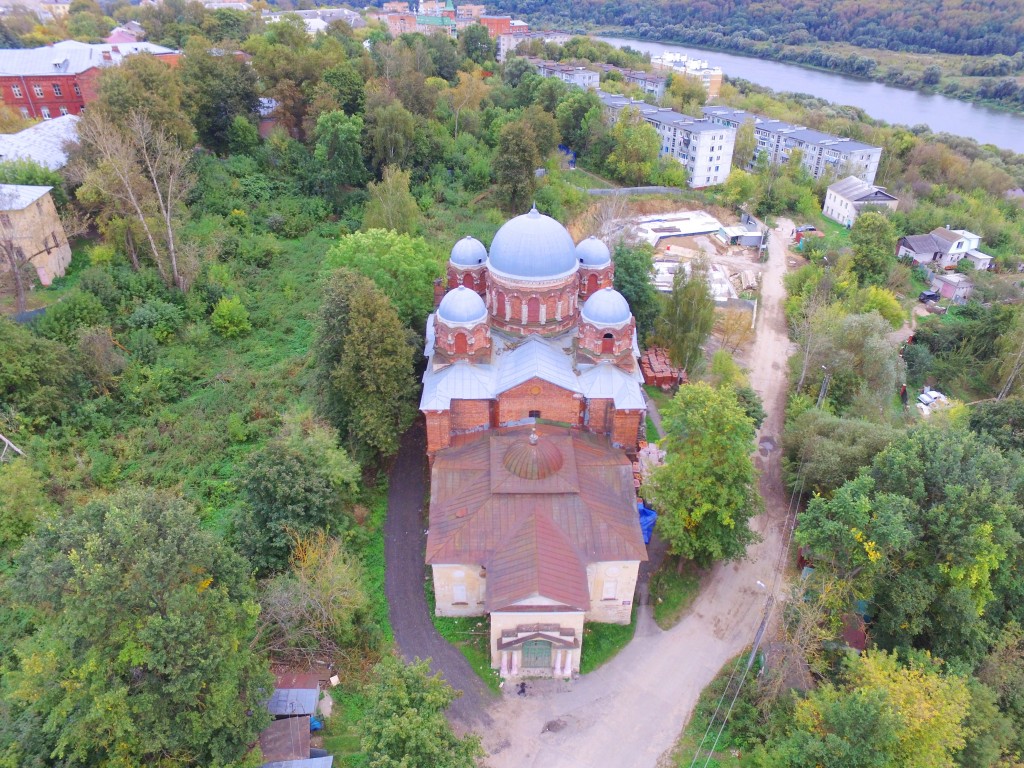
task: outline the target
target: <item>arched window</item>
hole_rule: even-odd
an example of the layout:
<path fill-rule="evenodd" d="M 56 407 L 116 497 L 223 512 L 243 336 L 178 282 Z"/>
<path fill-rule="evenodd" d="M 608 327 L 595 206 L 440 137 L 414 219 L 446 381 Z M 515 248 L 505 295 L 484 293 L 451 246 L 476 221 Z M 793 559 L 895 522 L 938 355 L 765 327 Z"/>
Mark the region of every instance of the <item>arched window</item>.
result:
<path fill-rule="evenodd" d="M 466 354 L 468 350 L 467 334 L 460 332 L 454 336 L 454 350 L 456 354 Z"/>
<path fill-rule="evenodd" d="M 592 273 L 587 277 L 586 286 L 586 292 L 588 296 L 594 293 L 598 290 L 598 274 Z"/>
<path fill-rule="evenodd" d="M 540 299 L 534 295 L 527 301 L 527 323 L 540 323 Z"/>
<path fill-rule="evenodd" d="M 605 333 L 602 340 L 601 353 L 604 354 L 612 354 L 614 351 L 614 345 L 615 341 L 612 333 Z"/>
<path fill-rule="evenodd" d="M 494 315 L 503 320 L 508 320 L 507 312 L 506 295 L 501 291 L 496 292 L 496 304 L 494 308 Z"/>
<path fill-rule="evenodd" d="M 471 290 L 475 290 L 475 282 L 473 274 L 467 272 L 463 277 L 462 285 Z"/>

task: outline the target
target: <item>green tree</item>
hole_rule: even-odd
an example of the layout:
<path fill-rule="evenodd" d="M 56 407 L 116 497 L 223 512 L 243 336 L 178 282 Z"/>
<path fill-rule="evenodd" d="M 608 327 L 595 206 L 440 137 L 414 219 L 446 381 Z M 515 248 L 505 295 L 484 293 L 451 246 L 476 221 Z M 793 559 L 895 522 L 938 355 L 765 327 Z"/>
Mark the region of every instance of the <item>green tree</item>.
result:
<path fill-rule="evenodd" d="M 625 183 L 638 186 L 650 181 L 656 167 L 661 144 L 661 139 L 656 129 L 644 120 L 638 109 L 628 106 L 621 111 L 611 131 L 611 136 L 614 146 L 606 162 L 613 175 Z"/>
<path fill-rule="evenodd" d="M 562 140 L 573 150 L 580 153 L 586 152 L 593 140 L 595 129 L 603 128 L 602 119 L 602 104 L 599 97 L 593 92 L 588 90 L 574 89 L 558 104 L 555 114 Z"/>
<path fill-rule="evenodd" d="M 433 281 L 442 274 L 439 258 L 423 238 L 379 229 L 345 235 L 328 252 L 325 262 L 328 269 L 343 267 L 355 270 L 371 279 L 388 298 L 405 326 L 422 330 L 427 316 L 433 309 Z"/>
<path fill-rule="evenodd" d="M 413 364 L 414 351 L 408 331 L 386 295 L 368 278 L 350 269 L 339 269 L 328 276 L 315 348 L 318 387 L 322 410 L 339 431 L 350 454 L 366 464 L 397 452 L 400 437 L 415 415 L 412 400 L 416 392 Z"/>
<path fill-rule="evenodd" d="M 499 193 L 508 210 L 516 212 L 524 210 L 536 190 L 536 182 L 535 171 L 541 161 L 531 127 L 527 122 L 521 120 L 505 124 L 500 130 L 497 153 L 493 163 L 494 171 Z"/>
<path fill-rule="evenodd" d="M 383 170 L 383 178 L 379 183 L 370 182 L 368 189 L 369 199 L 366 206 L 362 225 L 365 230 L 389 230 L 402 234 L 414 233 L 419 229 L 422 218 L 417 202 L 410 192 L 410 173 L 393 166 L 386 166 Z"/>
<path fill-rule="evenodd" d="M 661 308 L 661 303 L 656 289 L 653 283 L 653 262 L 654 248 L 648 244 L 628 245 L 621 240 L 616 243 L 613 251 L 614 277 L 614 288 L 626 298 L 636 321 L 639 340 L 643 345 L 654 329 L 655 323 Z"/>
<path fill-rule="evenodd" d="M 757 142 L 753 120 L 747 120 L 737 128 L 732 159 L 733 171 L 746 171 L 748 167 L 754 158 L 754 153 L 757 147 Z M 749 198 L 748 194 L 744 201 Z"/>
<path fill-rule="evenodd" d="M 63 211 L 68 202 L 68 195 L 65 186 L 64 177 L 57 171 L 48 169 L 31 160 L 25 159 L 0 161 L 0 184 L 9 184 L 43 186 L 49 186 L 53 188 L 50 193 L 55 205 L 59 211 Z"/>
<path fill-rule="evenodd" d="M 123 58 L 121 65 L 102 70 L 99 81 L 97 99 L 91 108 L 103 110 L 109 118 L 116 122 L 119 117 L 135 112 L 144 113 L 153 125 L 163 130 L 184 147 L 194 144 L 195 134 L 183 108 L 183 89 L 176 69 L 148 54 L 137 54 Z"/>
<path fill-rule="evenodd" d="M 338 204 L 345 187 L 359 186 L 365 181 L 366 171 L 363 158 L 362 137 L 364 128 L 362 119 L 357 116 L 349 117 L 339 110 L 321 114 L 316 122 L 313 158 L 317 168 L 316 180 L 318 194 Z"/>
<path fill-rule="evenodd" d="M 180 500 L 148 491 L 129 491 L 47 518 L 22 550 L 7 592 L 15 605 L 32 612 L 32 630 L 16 645 L 17 666 L 6 673 L 3 695 L 14 716 L 34 721 L 38 733 L 22 731 L 3 747 L 7 755 L 21 755 L 27 765 L 31 752 L 44 746 L 47 758 L 69 765 L 148 765 L 169 768 L 182 765 L 240 766 L 269 717 L 263 703 L 272 682 L 265 662 L 250 649 L 258 611 L 246 563 L 200 526 L 197 513 Z"/>
<path fill-rule="evenodd" d="M 416 138 L 416 121 L 414 115 L 403 107 L 401 103 L 396 101 L 367 112 L 365 125 L 366 135 L 364 142 L 364 151 L 368 154 L 372 167 L 378 171 L 389 165 L 404 167 L 412 155 Z"/>
<path fill-rule="evenodd" d="M 716 389 L 702 382 L 681 387 L 662 415 L 666 434 L 662 444 L 667 453 L 666 464 L 654 470 L 643 489 L 644 495 L 659 511 L 658 530 L 674 554 L 706 567 L 719 560 L 734 560 L 744 557 L 747 546 L 757 539 L 747 522 L 757 511 L 759 503 L 756 487 L 756 473 L 750 456 L 754 434 L 753 422 L 744 412 L 730 388 Z"/>
<path fill-rule="evenodd" d="M 457 695 L 439 674 L 430 675 L 428 662 L 418 660 L 408 666 L 392 655 L 386 655 L 374 669 L 374 681 L 367 687 L 366 695 L 369 705 L 361 722 L 363 751 L 369 756 L 369 765 L 375 768 L 473 768 L 484 754 L 477 736 L 456 737 L 443 712 Z"/>
<path fill-rule="evenodd" d="M 692 377 L 700 374 L 706 365 L 703 348 L 714 326 L 714 302 L 710 293 L 708 279 L 708 263 L 705 256 L 691 261 L 689 276 L 681 265 L 674 277 L 672 292 L 655 325 L 656 336 L 667 349 L 673 363 L 681 367 Z"/>
<path fill-rule="evenodd" d="M 492 39 L 486 27 L 481 24 L 472 24 L 460 31 L 458 43 L 460 52 L 478 65 L 482 65 L 486 62 L 494 60 L 496 55 L 496 41 Z"/>
<path fill-rule="evenodd" d="M 5 352 L 0 357 L 0 400 L 6 413 L 17 422 L 23 420 L 30 425 L 37 421 L 56 419 L 72 402 L 74 367 L 70 353 L 64 344 L 39 337 L 26 328 L 15 324 L 6 318 L 0 318 L 0 348 Z"/>
<path fill-rule="evenodd" d="M 232 121 L 227 133 L 228 147 L 229 154 L 254 155 L 261 143 L 261 138 L 257 128 L 251 119 L 238 114 Z"/>
<path fill-rule="evenodd" d="M 180 69 L 184 107 L 203 145 L 217 152 L 228 150 L 228 133 L 236 116 L 255 117 L 259 100 L 257 89 L 257 75 L 253 68 L 227 51 L 212 48 L 208 41 L 195 37 L 187 45 Z"/>
<path fill-rule="evenodd" d="M 1014 397 L 1002 400 L 983 402 L 972 405 L 970 409 L 969 424 L 972 431 L 990 436 L 1003 450 L 1024 450 L 1024 398 Z"/>
<path fill-rule="evenodd" d="M 348 527 L 347 514 L 357 488 L 359 468 L 337 444 L 337 432 L 327 427 L 308 419 L 287 425 L 282 434 L 250 457 L 242 483 L 247 503 L 236 521 L 236 539 L 240 548 L 260 574 L 282 570 L 287 566 L 293 541 L 319 529 L 338 534 Z"/>
<path fill-rule="evenodd" d="M 896 236 L 891 221 L 880 213 L 868 211 L 857 218 L 850 232 L 850 239 L 854 255 L 853 271 L 862 286 L 884 284 L 896 262 L 895 255 Z"/>

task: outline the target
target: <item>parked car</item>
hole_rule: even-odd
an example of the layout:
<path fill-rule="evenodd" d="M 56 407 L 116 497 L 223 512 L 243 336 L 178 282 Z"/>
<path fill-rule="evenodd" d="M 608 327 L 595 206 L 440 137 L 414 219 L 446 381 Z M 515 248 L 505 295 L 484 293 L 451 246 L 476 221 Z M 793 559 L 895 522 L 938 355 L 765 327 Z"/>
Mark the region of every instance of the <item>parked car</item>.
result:
<path fill-rule="evenodd" d="M 921 302 L 938 301 L 939 297 L 940 297 L 938 292 L 933 290 L 926 290 L 919 293 L 918 300 Z"/>

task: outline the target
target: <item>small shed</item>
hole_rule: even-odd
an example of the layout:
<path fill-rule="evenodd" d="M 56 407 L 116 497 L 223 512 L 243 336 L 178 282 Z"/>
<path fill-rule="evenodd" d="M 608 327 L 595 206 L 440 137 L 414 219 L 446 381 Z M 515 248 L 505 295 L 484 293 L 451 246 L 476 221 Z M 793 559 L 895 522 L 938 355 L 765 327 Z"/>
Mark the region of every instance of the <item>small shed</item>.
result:
<path fill-rule="evenodd" d="M 283 688 L 276 688 L 267 705 L 269 711 L 275 718 L 305 716 L 310 716 L 315 713 L 319 697 L 319 687 L 314 689 L 308 688 L 295 689 Z"/>
<path fill-rule="evenodd" d="M 969 297 L 973 289 L 973 284 L 965 274 L 954 272 L 945 274 L 937 274 L 933 277 L 931 288 L 939 293 L 942 298 L 949 299 L 954 302 L 963 302 Z"/>
<path fill-rule="evenodd" d="M 278 761 L 304 760 L 310 758 L 310 718 L 306 716 L 277 719 L 261 732 L 259 739 L 260 747 L 264 760 L 269 762 Z"/>

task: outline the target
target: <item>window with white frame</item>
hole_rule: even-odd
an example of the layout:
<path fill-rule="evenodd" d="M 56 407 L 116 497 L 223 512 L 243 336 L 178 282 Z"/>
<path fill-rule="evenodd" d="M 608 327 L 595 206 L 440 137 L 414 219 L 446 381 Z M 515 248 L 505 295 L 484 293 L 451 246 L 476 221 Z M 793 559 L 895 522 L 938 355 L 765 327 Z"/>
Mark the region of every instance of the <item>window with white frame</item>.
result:
<path fill-rule="evenodd" d="M 70 114 L 69 113 L 67 107 L 63 106 L 62 105 L 59 109 L 62 116 Z"/>
<path fill-rule="evenodd" d="M 603 584 L 602 595 L 602 600 L 617 600 L 617 580 L 611 579 L 606 579 Z"/>
<path fill-rule="evenodd" d="M 62 89 L 58 83 L 53 83 L 52 85 L 53 91 L 55 96 L 60 97 L 62 96 Z"/>
<path fill-rule="evenodd" d="M 43 91 L 41 86 L 37 84 L 33 85 L 33 90 L 36 96 L 41 98 L 43 95 Z"/>
<path fill-rule="evenodd" d="M 22 98 L 22 91 L 19 85 L 14 84 L 16 85 L 12 85 L 12 93 L 15 98 Z"/>
<path fill-rule="evenodd" d="M 47 120 L 51 118 L 49 107 L 43 106 L 40 111 L 41 111 L 41 115 L 44 120 Z"/>

